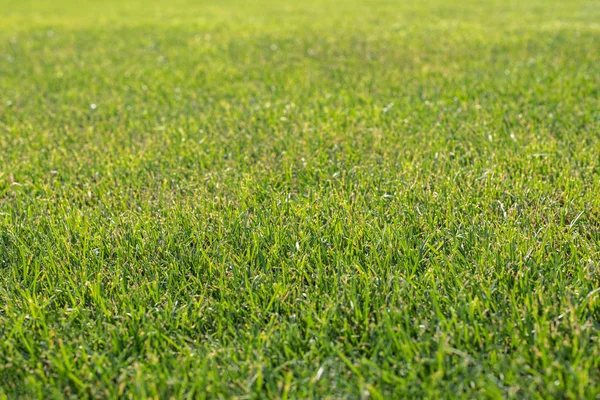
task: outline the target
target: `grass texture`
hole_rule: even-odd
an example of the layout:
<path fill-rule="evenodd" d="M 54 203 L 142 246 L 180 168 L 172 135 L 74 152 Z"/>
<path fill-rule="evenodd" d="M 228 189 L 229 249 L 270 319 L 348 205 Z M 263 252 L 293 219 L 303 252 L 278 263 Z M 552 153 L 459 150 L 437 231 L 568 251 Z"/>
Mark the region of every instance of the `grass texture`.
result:
<path fill-rule="evenodd" d="M 0 398 L 598 398 L 600 391 L 600 4 L 598 0 L 322 0 L 143 0 L 0 0 Z"/>

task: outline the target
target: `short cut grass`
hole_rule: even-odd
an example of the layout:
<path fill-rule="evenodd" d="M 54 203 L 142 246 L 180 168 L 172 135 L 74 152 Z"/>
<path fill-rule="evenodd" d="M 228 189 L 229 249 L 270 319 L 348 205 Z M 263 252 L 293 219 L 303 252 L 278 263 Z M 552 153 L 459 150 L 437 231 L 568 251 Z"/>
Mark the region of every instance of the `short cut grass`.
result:
<path fill-rule="evenodd" d="M 103 0 L 0 0 L 0 397 L 73 398 L 211 397 L 272 398 L 342 397 L 593 398 L 600 394 L 600 1 L 539 0 L 368 0 L 229 0 Z"/>

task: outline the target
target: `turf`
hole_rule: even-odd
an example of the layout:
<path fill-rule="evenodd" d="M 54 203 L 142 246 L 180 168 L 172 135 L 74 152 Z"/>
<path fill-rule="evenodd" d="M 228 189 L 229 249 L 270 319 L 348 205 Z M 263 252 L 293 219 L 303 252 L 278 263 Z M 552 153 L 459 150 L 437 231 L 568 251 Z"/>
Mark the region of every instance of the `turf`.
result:
<path fill-rule="evenodd" d="M 600 387 L 600 2 L 571 0 L 279 1 L 106 0 L 99 2 L 68 0 L 0 0 L 0 398 L 125 397 L 362 398 L 599 398 Z"/>

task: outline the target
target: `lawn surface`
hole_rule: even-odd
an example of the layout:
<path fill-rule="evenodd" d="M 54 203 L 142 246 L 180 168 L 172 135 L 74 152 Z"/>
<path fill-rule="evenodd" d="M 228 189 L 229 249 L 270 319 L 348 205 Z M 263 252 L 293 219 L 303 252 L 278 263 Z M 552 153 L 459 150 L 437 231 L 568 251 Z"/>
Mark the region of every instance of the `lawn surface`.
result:
<path fill-rule="evenodd" d="M 493 0 L 323 0 L 194 1 L 190 0 L 0 0 L 0 398 L 121 397 L 338 397 L 599 398 L 600 389 L 600 0 Z"/>

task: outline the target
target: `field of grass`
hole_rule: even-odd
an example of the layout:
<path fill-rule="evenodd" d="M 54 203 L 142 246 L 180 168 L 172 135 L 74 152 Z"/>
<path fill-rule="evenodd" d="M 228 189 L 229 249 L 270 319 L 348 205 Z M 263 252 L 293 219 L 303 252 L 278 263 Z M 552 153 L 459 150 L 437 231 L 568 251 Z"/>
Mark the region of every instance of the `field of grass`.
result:
<path fill-rule="evenodd" d="M 596 398 L 600 395 L 600 1 L 596 0 L 343 0 L 103 0 L 0 0 L 0 398 L 122 397 L 363 398 L 435 397 Z"/>

